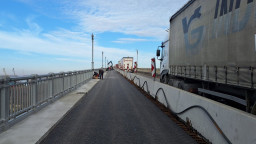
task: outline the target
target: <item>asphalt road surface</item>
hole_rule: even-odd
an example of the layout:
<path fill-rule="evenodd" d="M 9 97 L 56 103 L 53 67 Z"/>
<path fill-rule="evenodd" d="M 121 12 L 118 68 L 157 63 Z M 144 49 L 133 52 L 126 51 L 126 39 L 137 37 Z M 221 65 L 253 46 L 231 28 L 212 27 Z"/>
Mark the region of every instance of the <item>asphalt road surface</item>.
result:
<path fill-rule="evenodd" d="M 97 83 L 93 89 L 85 96 L 81 100 L 48 135 L 46 138 L 42 140 L 41 144 L 192 144 L 196 142 L 171 120 L 156 106 L 144 96 L 132 85 L 119 74 L 114 71 L 110 71 L 104 79 Z"/>

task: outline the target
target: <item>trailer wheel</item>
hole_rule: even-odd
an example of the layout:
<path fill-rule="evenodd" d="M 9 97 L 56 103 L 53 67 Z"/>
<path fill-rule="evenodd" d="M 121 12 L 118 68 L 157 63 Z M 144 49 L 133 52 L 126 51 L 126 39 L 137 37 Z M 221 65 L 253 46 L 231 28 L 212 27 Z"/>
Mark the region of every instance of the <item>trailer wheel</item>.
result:
<path fill-rule="evenodd" d="M 178 88 L 182 90 L 184 90 L 184 84 L 185 83 L 181 82 L 178 84 Z"/>
<path fill-rule="evenodd" d="M 256 115 L 256 102 L 254 102 L 254 104 L 251 110 L 251 113 L 255 115 Z"/>
<path fill-rule="evenodd" d="M 169 79 L 168 75 L 164 75 L 163 78 L 163 83 L 168 84 Z"/>
<path fill-rule="evenodd" d="M 172 79 L 170 79 L 168 83 L 168 85 L 173 86 L 173 82 L 174 83 Z"/>

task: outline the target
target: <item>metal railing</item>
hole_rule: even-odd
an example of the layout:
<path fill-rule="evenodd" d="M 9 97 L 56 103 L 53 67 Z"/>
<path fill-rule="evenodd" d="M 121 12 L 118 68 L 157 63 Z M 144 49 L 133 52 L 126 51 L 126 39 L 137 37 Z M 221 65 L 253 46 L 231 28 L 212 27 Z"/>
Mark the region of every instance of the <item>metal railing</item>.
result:
<path fill-rule="evenodd" d="M 70 92 L 83 84 L 88 80 L 92 78 L 92 70 L 83 70 L 85 71 L 80 71 L 61 73 L 42 75 L 36 75 L 25 77 L 12 78 L 6 77 L 4 79 L 0 79 L 0 130 L 8 124 L 8 122 L 17 119 L 21 116 L 29 113 L 36 110 L 44 105 L 45 105 Z"/>

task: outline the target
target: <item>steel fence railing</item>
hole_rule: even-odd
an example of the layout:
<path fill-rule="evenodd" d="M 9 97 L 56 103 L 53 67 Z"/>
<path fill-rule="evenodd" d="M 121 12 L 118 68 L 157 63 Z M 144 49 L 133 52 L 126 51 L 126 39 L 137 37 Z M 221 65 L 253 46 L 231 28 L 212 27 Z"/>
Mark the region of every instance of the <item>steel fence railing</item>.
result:
<path fill-rule="evenodd" d="M 44 75 L 36 75 L 25 77 L 12 78 L 6 77 L 4 79 L 0 79 L 0 130 L 4 128 L 9 122 L 19 118 L 19 116 L 27 114 L 31 111 L 33 111 L 46 104 L 69 92 L 70 92 L 83 84 L 88 80 L 92 78 L 92 70 L 85 70 L 83 71 L 79 71 L 63 73 L 59 73 L 53 74 L 55 73 Z"/>

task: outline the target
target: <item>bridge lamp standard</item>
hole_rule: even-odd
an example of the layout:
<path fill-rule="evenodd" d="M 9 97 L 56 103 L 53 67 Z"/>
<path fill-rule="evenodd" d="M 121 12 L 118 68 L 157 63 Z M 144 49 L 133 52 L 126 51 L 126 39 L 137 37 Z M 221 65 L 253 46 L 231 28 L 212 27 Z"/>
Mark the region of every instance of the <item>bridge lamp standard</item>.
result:
<path fill-rule="evenodd" d="M 136 67 L 138 70 L 138 49 L 136 50 L 137 54 L 137 63 Z"/>
<path fill-rule="evenodd" d="M 92 38 L 92 63 L 91 61 L 92 65 L 92 70 L 94 70 L 94 58 L 93 60 L 94 52 L 93 54 L 94 46 L 94 37 L 93 32 L 91 36 Z"/>
<path fill-rule="evenodd" d="M 102 50 L 102 69 L 103 67 L 103 56 L 104 52 Z"/>

